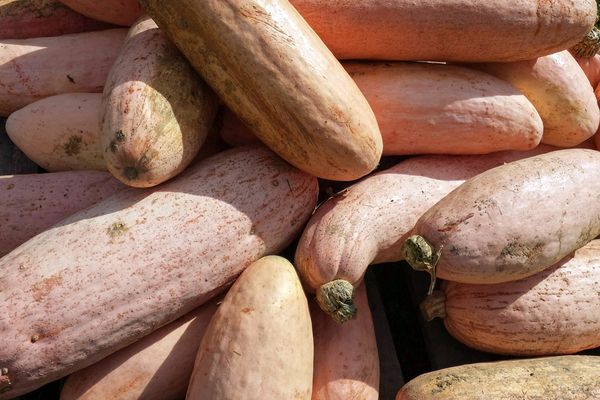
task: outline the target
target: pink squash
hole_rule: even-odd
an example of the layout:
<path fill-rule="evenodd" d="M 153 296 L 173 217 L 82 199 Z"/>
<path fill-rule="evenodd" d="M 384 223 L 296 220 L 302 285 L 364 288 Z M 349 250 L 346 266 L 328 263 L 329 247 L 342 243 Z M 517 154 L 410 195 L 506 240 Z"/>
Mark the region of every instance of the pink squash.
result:
<path fill-rule="evenodd" d="M 275 254 L 287 247 L 298 235 L 317 204 L 318 184 L 316 177 L 297 170 L 261 144 L 221 152 L 189 168 L 173 180 L 149 189 L 130 188 L 71 216 L 52 228 L 39 234 L 0 259 L 0 331 L 3 341 L 0 351 L 0 367 L 9 372 L 0 376 L 0 399 L 8 399 L 26 393 L 87 366 L 128 345 L 199 306 L 227 288 L 250 263 L 268 254 Z"/>
<path fill-rule="evenodd" d="M 516 281 L 494 284 L 466 284 L 444 280 L 439 291 L 435 292 L 421 304 L 423 312 L 430 320 L 438 316 L 443 318 L 444 324 L 452 336 L 470 347 L 483 351 L 499 354 L 526 357 L 570 354 L 600 346 L 600 321 L 596 318 L 600 309 L 600 298 L 597 292 L 597 283 L 600 278 L 600 240 L 594 240 L 552 266 L 538 273 Z"/>
<path fill-rule="evenodd" d="M 0 88 L 0 116 L 7 116 L 31 103 L 49 96 L 65 93 L 101 93 L 110 69 L 118 54 L 127 33 L 127 29 L 119 28 L 99 31 L 81 33 L 51 37 L 6 40 L 0 40 L 0 74 L 2 81 Z"/>
<path fill-rule="evenodd" d="M 52 173 L 0 176 L 0 222 L 0 258 L 23 243 L 73 214 L 84 209 L 128 188 L 109 173 L 97 171 L 69 171 Z"/>
<path fill-rule="evenodd" d="M 21 39 L 54 36 L 116 28 L 114 25 L 92 19 L 74 11 L 57 0 L 0 0 L 0 39 Z"/>
<path fill-rule="evenodd" d="M 191 163 L 205 141 L 219 106 L 218 98 L 187 61 L 175 46 L 161 31 L 149 16 L 143 15 L 131 28 L 120 52 L 108 75 L 99 108 L 100 142 L 103 157 L 110 172 L 127 185 L 137 187 L 151 187 L 170 179 L 178 174 Z"/>
<path fill-rule="evenodd" d="M 46 170 L 52 172 L 75 170 L 85 170 L 108 171 L 100 146 L 100 131 L 97 120 L 102 97 L 102 93 L 64 93 L 36 101 L 11 114 L 6 120 L 6 132 L 11 140 L 27 157 Z"/>
<path fill-rule="evenodd" d="M 60 400 L 102 400 L 106 399 L 167 400 L 180 400 L 185 396 L 190 377 L 192 373 L 197 349 L 210 320 L 223 300 L 224 293 L 128 346 L 83 369 L 70 374 L 61 391 Z"/>
<path fill-rule="evenodd" d="M 256 261 L 243 271 L 227 293 L 221 305 L 210 322 L 201 341 L 186 396 L 187 400 L 242 399 L 311 399 L 312 388 L 314 347 L 309 309 L 306 296 L 293 266 L 287 259 L 279 256 L 266 256 Z"/>
<path fill-rule="evenodd" d="M 312 400 L 377 400 L 379 396 L 379 387 L 380 373 L 379 358 L 372 317 L 369 308 L 365 284 L 361 283 L 356 289 L 354 303 L 361 309 L 356 319 L 341 325 L 335 322 L 327 315 L 323 313 L 315 301 L 309 301 L 313 328 L 314 346 L 315 351 Z"/>

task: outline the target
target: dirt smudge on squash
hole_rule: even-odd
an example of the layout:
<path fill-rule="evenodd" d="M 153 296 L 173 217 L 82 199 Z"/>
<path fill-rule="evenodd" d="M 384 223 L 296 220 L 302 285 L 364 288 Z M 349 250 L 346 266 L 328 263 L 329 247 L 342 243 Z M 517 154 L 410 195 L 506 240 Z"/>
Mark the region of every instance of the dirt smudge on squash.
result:
<path fill-rule="evenodd" d="M 80 153 L 81 149 L 82 137 L 73 135 L 73 136 L 69 137 L 67 142 L 64 145 L 64 150 L 66 155 L 68 156 L 72 156 Z"/>
<path fill-rule="evenodd" d="M 62 285 L 62 278 L 59 274 L 55 274 L 39 283 L 32 285 L 31 289 L 33 292 L 33 299 L 38 302 L 42 301 L 49 295 L 52 290 L 58 286 Z"/>
<path fill-rule="evenodd" d="M 474 216 L 473 212 L 468 214 L 468 215 L 457 220 L 448 222 L 444 225 L 444 228 L 442 228 L 438 229 L 438 232 L 442 232 L 455 231 L 458 229 L 458 225 L 465 223 L 465 224 L 469 222 L 464 222 L 466 221 Z"/>

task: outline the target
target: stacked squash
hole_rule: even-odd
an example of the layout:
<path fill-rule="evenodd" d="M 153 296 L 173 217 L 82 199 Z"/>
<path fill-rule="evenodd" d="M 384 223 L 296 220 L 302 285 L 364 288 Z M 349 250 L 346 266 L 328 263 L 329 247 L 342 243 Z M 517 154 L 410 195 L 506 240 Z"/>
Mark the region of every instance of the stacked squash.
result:
<path fill-rule="evenodd" d="M 401 260 L 432 275 L 429 300 L 454 336 L 477 349 L 524 356 L 569 354 L 600 345 L 592 313 L 600 248 L 593 239 L 600 234 L 600 154 L 593 143 L 600 121 L 593 71 L 569 51 L 594 27 L 598 6 L 590 0 L 544 2 L 507 0 L 499 4 L 462 0 L 396 1 L 244 0 L 63 1 L 82 20 L 98 23 L 46 36 L 37 33 L 0 39 L 0 111 L 12 142 L 56 180 L 75 172 L 81 179 L 63 183 L 86 193 L 93 172 L 115 188 L 110 198 L 95 197 L 77 209 L 77 199 L 50 206 L 59 215 L 40 222 L 5 247 L 0 263 L 0 400 L 13 398 L 70 374 L 60 399 L 89 399 L 120 395 L 136 398 L 240 399 L 377 399 L 379 366 L 373 326 L 362 281 L 368 265 Z M 25 190 L 5 177 L 6 226 L 25 213 Z M 492 304 L 507 304 L 516 291 L 524 304 L 508 307 L 501 320 L 489 313 Z M 551 305 L 542 318 L 529 304 L 545 297 Z M 383 156 L 407 157 L 389 169 L 377 169 Z M 555 330 L 545 328 L 555 319 L 566 319 L 560 310 L 577 320 Z M 578 303 L 581 290 L 593 295 L 571 313 L 563 303 Z M 9 7 L 30 19 L 25 1 L 15 0 Z M 329 181 L 344 184 L 337 195 L 322 189 Z M 576 357 L 556 361 L 570 365 L 586 361 Z M 1 2 L 0 19 L 13 17 Z M 472 308 L 484 292 L 490 301 Z"/>

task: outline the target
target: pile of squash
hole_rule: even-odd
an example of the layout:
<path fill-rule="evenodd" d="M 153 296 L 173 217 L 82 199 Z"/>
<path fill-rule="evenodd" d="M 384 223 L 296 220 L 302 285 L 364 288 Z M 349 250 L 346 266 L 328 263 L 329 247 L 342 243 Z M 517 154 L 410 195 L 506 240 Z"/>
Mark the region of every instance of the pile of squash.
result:
<path fill-rule="evenodd" d="M 379 359 L 363 278 L 368 265 L 405 260 L 411 267 L 432 276 L 428 296 L 420 307 L 426 319 L 441 317 L 452 336 L 471 347 L 516 359 L 430 372 L 411 380 L 400 391 L 396 399 L 517 399 L 600 398 L 599 358 L 572 354 L 600 346 L 600 167 L 600 64 L 596 2 L 589 0 L 499 0 L 390 0 L 139 0 L 0 0 L 0 113 L 11 141 L 47 173 L 0 177 L 0 399 L 13 399 L 67 376 L 60 399 L 378 399 Z M 378 167 L 386 156 L 404 157 L 389 168 Z"/>

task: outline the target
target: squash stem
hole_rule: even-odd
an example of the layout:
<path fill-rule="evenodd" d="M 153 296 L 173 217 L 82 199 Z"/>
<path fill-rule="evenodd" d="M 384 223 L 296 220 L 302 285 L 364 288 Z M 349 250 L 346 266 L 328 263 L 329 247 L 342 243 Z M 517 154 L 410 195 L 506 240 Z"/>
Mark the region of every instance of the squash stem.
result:
<path fill-rule="evenodd" d="M 419 306 L 421 313 L 423 317 L 426 321 L 430 321 L 437 317 L 442 319 L 446 318 L 447 314 L 446 307 L 446 297 L 444 291 L 436 290 L 427 296 Z"/>
<path fill-rule="evenodd" d="M 353 302 L 354 296 L 354 286 L 346 280 L 338 279 L 324 284 L 319 287 L 316 292 L 316 296 L 317 302 L 322 310 L 332 317 L 335 322 L 339 324 L 345 322 L 349 319 L 356 319 L 357 315 L 357 308 Z"/>
<path fill-rule="evenodd" d="M 437 266 L 443 246 L 442 244 L 436 252 L 433 245 L 423 237 L 419 235 L 412 235 L 403 244 L 401 250 L 405 259 L 415 271 L 426 271 L 430 273 L 431 277 L 431 283 L 427 294 L 431 295 L 435 287 L 437 270 Z"/>
<path fill-rule="evenodd" d="M 575 56 L 582 58 L 591 58 L 595 56 L 600 50 L 600 30 L 595 26 L 582 40 L 572 47 L 570 49 Z"/>

